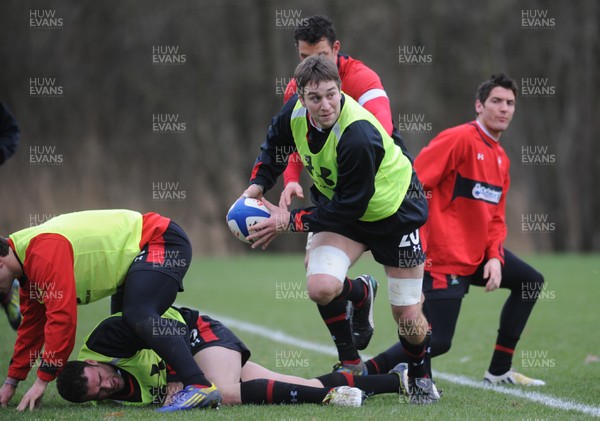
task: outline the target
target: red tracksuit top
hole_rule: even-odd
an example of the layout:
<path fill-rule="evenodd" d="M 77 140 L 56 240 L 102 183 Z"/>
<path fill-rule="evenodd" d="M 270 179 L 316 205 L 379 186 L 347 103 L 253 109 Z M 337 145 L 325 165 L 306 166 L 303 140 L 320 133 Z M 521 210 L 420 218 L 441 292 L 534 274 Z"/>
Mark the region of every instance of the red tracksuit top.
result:
<path fill-rule="evenodd" d="M 504 264 L 503 245 L 506 235 L 505 212 L 505 201 L 510 182 L 509 173 L 510 162 L 503 148 L 474 121 L 442 131 L 421 151 L 415 160 L 414 167 L 428 197 L 429 211 L 428 221 L 422 229 L 422 235 L 425 240 L 428 263 L 426 269 L 432 272 L 465 276 L 473 274 L 481 263 L 492 258 L 498 258 Z"/>
<path fill-rule="evenodd" d="M 376 73 L 362 62 L 344 54 L 338 54 L 337 66 L 341 81 L 341 87 L 342 91 L 354 99 L 361 105 L 375 116 L 385 129 L 387 133 L 391 135 L 393 128 L 390 103 L 380 79 Z M 303 167 L 301 160 L 296 156 L 289 158 L 289 163 L 283 175 L 285 185 L 292 181 L 296 182 L 299 180 L 301 171 Z M 284 102 L 287 102 L 296 92 L 296 82 L 293 78 L 286 88 L 284 96 Z"/>

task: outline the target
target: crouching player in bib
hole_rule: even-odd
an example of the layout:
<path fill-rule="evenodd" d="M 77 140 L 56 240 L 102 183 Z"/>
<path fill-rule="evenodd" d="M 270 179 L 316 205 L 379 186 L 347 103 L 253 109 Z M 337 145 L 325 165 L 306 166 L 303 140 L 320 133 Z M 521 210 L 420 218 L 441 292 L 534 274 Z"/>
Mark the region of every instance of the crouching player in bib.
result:
<path fill-rule="evenodd" d="M 388 279 L 388 293 L 400 340 L 410 357 L 408 376 L 411 399 L 414 403 L 430 403 L 439 400 L 439 395 L 424 365 L 428 334 L 428 323 L 422 312 L 422 285 L 424 256 L 419 238 L 418 229 L 427 219 L 427 203 L 410 161 L 373 115 L 340 90 L 341 84 L 336 65 L 324 57 L 310 56 L 297 67 L 294 77 L 297 82 L 297 95 L 291 98 L 274 118 L 253 169 L 249 186 L 242 195 L 258 198 L 275 184 L 277 178 L 285 169 L 289 153 L 296 148 L 314 184 L 311 190 L 313 207 L 288 211 L 266 202 L 272 217 L 254 226 L 255 232 L 247 238 L 254 241 L 253 247 L 267 247 L 275 236 L 285 231 L 313 233 L 307 270 L 307 286 L 309 297 L 319 305 L 328 307 L 333 317 L 345 317 L 346 302 L 365 300 L 368 290 L 345 280 L 349 268 L 366 250 L 371 250 L 375 260 L 383 265 Z"/>
<path fill-rule="evenodd" d="M 130 327 L 132 340 L 139 340 L 153 350 L 176 369 L 186 387 L 181 393 L 184 398 L 170 410 L 179 410 L 208 406 L 212 401 L 220 399 L 219 391 L 205 378 L 189 351 L 185 327 L 174 320 L 169 321 L 175 333 L 166 338 L 158 338 L 152 329 L 174 301 L 178 292 L 183 291 L 183 280 L 192 258 L 191 244 L 185 232 L 171 219 L 151 212 L 143 215 L 132 210 L 117 210 L 84 211 L 60 215 L 41 224 L 18 231 L 5 238 L 0 237 L 0 293 L 6 293 L 16 277 L 20 283 L 20 299 L 23 316 L 8 369 L 8 374 L 0 391 L 0 405 L 6 408 L 14 395 L 19 382 L 25 379 L 32 367 L 39 364 L 36 380 L 22 398 L 16 410 L 35 409 L 39 405 L 50 381 L 54 380 L 66 362 L 74 346 L 77 326 L 77 307 L 112 295 L 111 312 L 122 311 L 125 323 Z"/>
<path fill-rule="evenodd" d="M 401 366 L 391 374 L 354 377 L 346 374 L 336 373 L 327 374 L 316 379 L 309 379 L 273 372 L 249 360 L 251 353 L 241 340 L 223 324 L 192 309 L 171 307 L 155 327 L 157 338 L 178 334 L 168 320 L 175 320 L 187 326 L 191 351 L 198 366 L 219 389 L 223 405 L 252 404 L 290 404 L 313 403 L 341 406 L 360 406 L 365 396 L 363 389 L 367 394 L 392 393 L 404 394 L 407 386 L 406 369 Z M 176 373 L 154 352 L 146 347 L 144 343 L 135 339 L 119 312 L 103 320 L 85 339 L 76 361 L 69 361 L 57 377 L 57 388 L 60 395 L 66 400 L 77 403 L 108 400 L 134 405 L 161 404 L 161 412 L 174 405 L 182 398 L 177 392 L 183 387 Z M 213 401 L 211 406 L 218 406 L 220 401 Z"/>

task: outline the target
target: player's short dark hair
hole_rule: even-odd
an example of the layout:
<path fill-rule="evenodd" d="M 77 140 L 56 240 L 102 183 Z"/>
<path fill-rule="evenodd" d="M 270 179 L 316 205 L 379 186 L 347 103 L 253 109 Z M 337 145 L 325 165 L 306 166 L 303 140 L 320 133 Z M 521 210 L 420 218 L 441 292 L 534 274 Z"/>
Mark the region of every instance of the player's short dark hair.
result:
<path fill-rule="evenodd" d="M 65 400 L 75 403 L 81 403 L 87 401 L 88 381 L 84 374 L 84 369 L 91 365 L 84 361 L 68 361 L 65 365 L 64 369 L 58 374 L 56 386 L 59 394 Z"/>
<path fill-rule="evenodd" d="M 8 242 L 6 238 L 0 237 L 0 257 L 4 257 L 8 255 L 9 250 L 9 246 Z"/>
<path fill-rule="evenodd" d="M 322 38 L 326 38 L 330 45 L 332 46 L 337 39 L 332 21 L 327 16 L 321 15 L 316 15 L 307 18 L 304 23 L 295 30 L 294 39 L 295 37 L 295 44 L 298 45 L 299 41 L 303 41 L 311 45 L 318 43 Z"/>
<path fill-rule="evenodd" d="M 312 82 L 318 85 L 320 82 L 335 81 L 339 89 L 341 86 L 341 81 L 336 64 L 329 59 L 321 55 L 314 55 L 306 58 L 298 65 L 295 71 L 294 77 L 297 83 L 298 95 L 302 95 L 305 87 Z"/>
<path fill-rule="evenodd" d="M 485 81 L 481 83 L 476 92 L 476 97 L 482 104 L 486 101 L 489 96 L 492 89 L 499 86 L 508 89 L 512 90 L 516 98 L 518 90 L 518 87 L 514 79 L 513 79 L 502 73 L 491 75 L 490 79 Z"/>

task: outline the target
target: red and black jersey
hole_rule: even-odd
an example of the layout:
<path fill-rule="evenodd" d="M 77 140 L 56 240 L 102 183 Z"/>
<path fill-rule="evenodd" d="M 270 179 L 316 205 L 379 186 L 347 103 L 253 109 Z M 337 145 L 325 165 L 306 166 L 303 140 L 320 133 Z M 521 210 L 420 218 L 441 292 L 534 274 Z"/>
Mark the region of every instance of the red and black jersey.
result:
<path fill-rule="evenodd" d="M 394 127 L 393 126 L 390 103 L 379 77 L 375 72 L 360 61 L 344 54 L 338 54 L 337 66 L 341 81 L 341 88 L 343 92 L 351 97 L 375 116 L 385 129 L 391 136 Z M 289 159 L 289 164 L 283 175 L 285 184 L 292 181 L 298 181 L 302 168 L 302 164 L 299 158 L 293 157 Z M 296 80 L 292 79 L 286 88 L 284 96 L 284 102 L 287 102 L 296 92 Z"/>
<path fill-rule="evenodd" d="M 505 201 L 510 182 L 509 173 L 509 159 L 500 144 L 486 133 L 476 121 L 446 130 L 437 135 L 419 154 L 414 163 L 414 167 L 428 197 L 429 209 L 429 220 L 422 229 L 422 236 L 425 240 L 428 262 L 428 271 L 465 276 L 472 274 L 484 259 L 499 258 L 503 264 L 503 242 L 506 236 L 505 213 Z"/>

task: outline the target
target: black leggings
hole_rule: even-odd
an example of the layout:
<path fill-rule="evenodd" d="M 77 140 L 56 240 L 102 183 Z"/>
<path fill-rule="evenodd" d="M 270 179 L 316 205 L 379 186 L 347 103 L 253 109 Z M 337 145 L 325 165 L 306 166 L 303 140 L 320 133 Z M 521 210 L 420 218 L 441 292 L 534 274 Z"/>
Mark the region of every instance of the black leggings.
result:
<path fill-rule="evenodd" d="M 172 367 L 184 384 L 205 384 L 206 380 L 194 359 L 191 352 L 189 338 L 189 330 L 186 324 L 171 319 L 161 318 L 162 314 L 173 304 L 180 287 L 178 282 L 173 278 L 159 271 L 143 270 L 131 272 L 127 277 L 122 297 L 122 304 L 123 320 L 127 325 L 143 342 L 149 348 L 153 350 Z M 113 310 L 117 309 L 116 299 L 113 303 Z"/>
<path fill-rule="evenodd" d="M 544 281 L 543 276 L 533 268 L 505 248 L 505 262 L 502 269 L 502 280 L 499 288 L 509 289 L 510 293 L 503 307 L 500 317 L 500 323 L 498 331 L 498 342 L 506 342 L 508 346 L 516 346 L 539 294 L 542 290 Z M 461 307 L 462 298 L 436 299 L 428 299 L 426 294 L 423 311 L 432 327 L 432 333 L 430 345 L 431 358 L 450 351 L 452 341 Z M 400 362 L 409 362 L 404 350 L 399 342 L 367 362 L 369 372 L 374 374 L 387 372 Z M 470 278 L 470 285 L 485 286 L 487 280 L 483 279 L 483 263 Z"/>
<path fill-rule="evenodd" d="M 183 279 L 191 262 L 192 252 L 189 240 L 184 231 L 172 221 L 160 240 L 147 244 L 133 262 L 123 284 L 111 298 L 111 313 L 122 311 L 124 322 L 141 341 L 150 349 L 154 350 L 177 374 L 184 385 L 193 384 L 207 385 L 209 384 L 193 358 L 190 347 L 189 330 L 186 324 L 171 319 L 161 318 L 162 314 L 174 303 L 177 293 L 182 290 Z"/>

